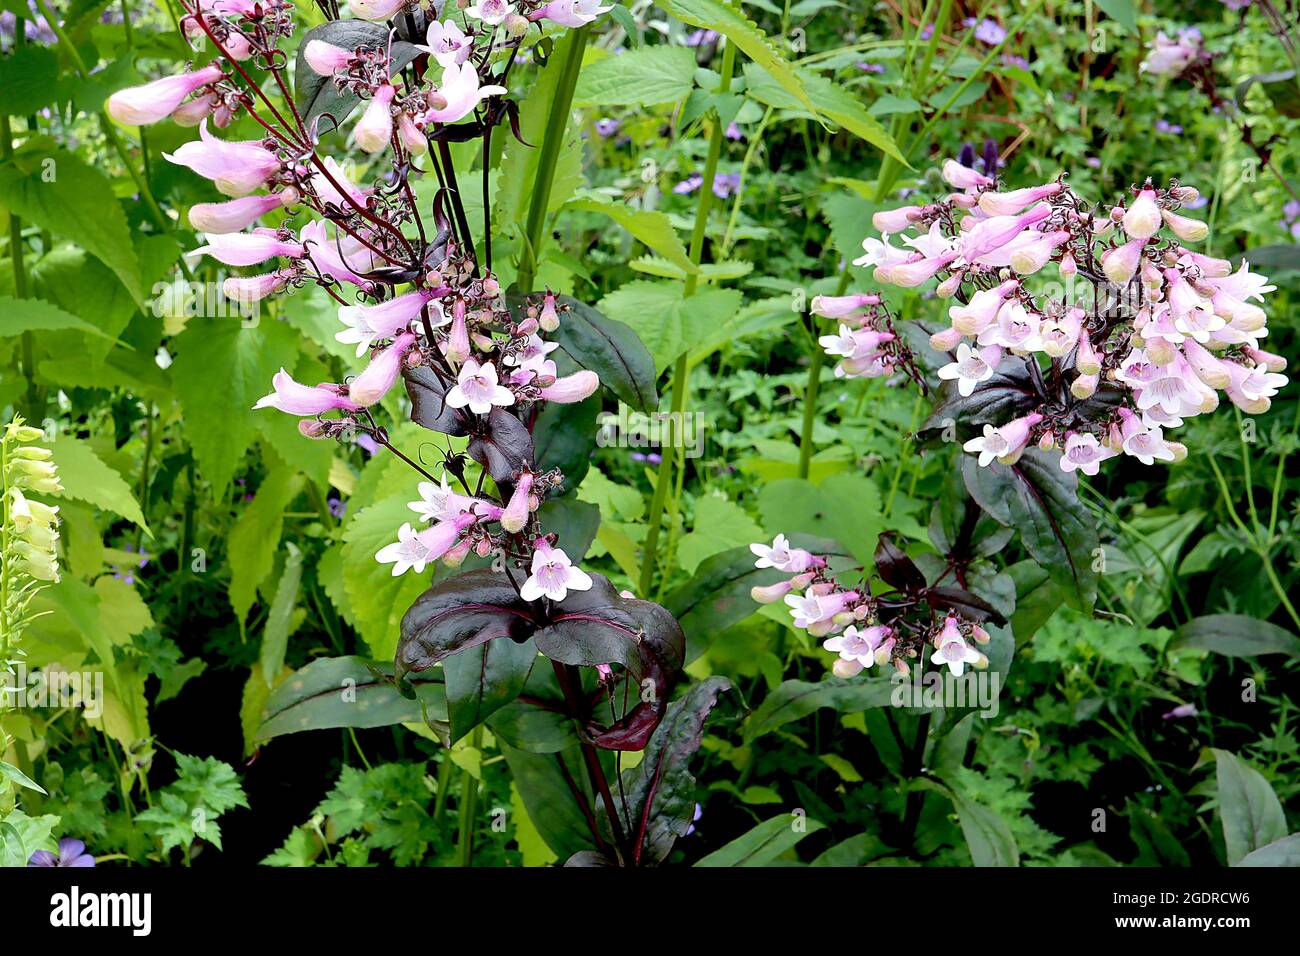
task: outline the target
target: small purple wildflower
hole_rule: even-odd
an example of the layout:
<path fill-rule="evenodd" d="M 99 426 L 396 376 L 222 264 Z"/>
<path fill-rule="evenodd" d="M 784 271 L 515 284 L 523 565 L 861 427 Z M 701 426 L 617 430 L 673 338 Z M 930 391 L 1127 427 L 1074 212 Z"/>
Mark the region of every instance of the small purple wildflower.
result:
<path fill-rule="evenodd" d="M 703 176 L 698 173 L 693 173 L 685 179 L 679 182 L 674 186 L 672 191 L 676 194 L 681 195 L 686 195 L 692 193 L 700 187 L 703 183 Z"/>
<path fill-rule="evenodd" d="M 735 121 L 732 121 L 725 131 L 725 137 L 731 140 L 741 140 L 744 136 L 742 131 Z"/>
<path fill-rule="evenodd" d="M 94 857 L 87 852 L 83 841 L 71 838 L 65 838 L 59 841 L 57 855 L 51 851 L 39 850 L 34 852 L 27 863 L 28 867 L 60 867 L 93 868 L 95 864 Z"/>
<path fill-rule="evenodd" d="M 1193 717 L 1198 714 L 1198 710 L 1194 704 L 1189 703 L 1187 704 L 1179 705 L 1162 715 L 1162 719 L 1166 720 Z"/>
<path fill-rule="evenodd" d="M 686 37 L 685 41 L 685 45 L 689 47 L 696 47 L 703 46 L 716 41 L 719 35 L 716 31 L 705 29 L 701 29 L 693 32 Z"/>
<path fill-rule="evenodd" d="M 867 61 L 861 61 L 856 64 L 858 69 L 868 73 L 879 74 L 886 72 L 886 65 Z"/>
<path fill-rule="evenodd" d="M 609 118 L 603 118 L 596 122 L 595 127 L 598 134 L 603 138 L 607 139 L 619 131 L 622 124 L 620 120 Z"/>
<path fill-rule="evenodd" d="M 1154 127 L 1157 132 L 1173 135 L 1180 135 L 1185 131 L 1181 125 L 1168 122 L 1165 118 L 1160 118 L 1155 121 Z"/>
<path fill-rule="evenodd" d="M 968 28 L 974 27 L 974 38 L 989 46 L 995 46 L 1003 42 L 1007 36 L 1005 29 L 998 23 L 989 19 L 977 20 L 972 17 L 964 20 L 962 24 Z"/>
<path fill-rule="evenodd" d="M 715 174 L 712 190 L 715 196 L 722 199 L 728 198 L 738 190 L 740 183 L 740 175 L 737 173 Z"/>

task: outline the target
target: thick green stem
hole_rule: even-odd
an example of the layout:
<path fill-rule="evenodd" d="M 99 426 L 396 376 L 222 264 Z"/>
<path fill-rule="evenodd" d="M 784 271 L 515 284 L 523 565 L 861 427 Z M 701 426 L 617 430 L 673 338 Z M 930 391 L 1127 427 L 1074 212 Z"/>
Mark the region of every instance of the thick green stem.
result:
<path fill-rule="evenodd" d="M 473 839 L 477 814 L 477 804 L 479 780 L 466 768 L 462 773 L 457 842 L 459 865 L 466 868 L 472 865 Z M 481 752 L 483 732 L 482 724 L 473 729 L 471 737 L 471 746 Z"/>
<path fill-rule="evenodd" d="M 671 479 L 674 457 L 669 452 L 682 437 L 673 433 L 667 447 L 663 448 L 649 515 L 639 580 L 639 591 L 644 596 L 650 593 L 657 561 L 657 552 L 664 508 Z M 712 129 L 689 251 L 690 261 L 698 266 L 701 262 L 708 217 L 713 197 L 713 184 L 720 156 L 725 129 L 719 118 Z M 683 423 L 689 372 L 689 351 L 682 353 L 676 360 L 671 381 L 673 423 Z M 730 88 L 736 58 L 735 45 L 729 42 L 724 49 L 718 93 L 726 93 Z M 687 299 L 694 294 L 698 285 L 698 272 L 687 274 L 683 295 Z"/>
<path fill-rule="evenodd" d="M 811 459 L 813 452 L 813 434 L 820 383 L 821 370 L 824 364 L 825 353 L 817 343 L 819 325 L 816 316 L 811 316 L 814 344 L 804 396 L 803 416 L 800 445 L 799 477 L 805 479 L 809 477 Z M 835 292 L 836 297 L 845 295 L 851 276 L 848 263 L 846 263 Z"/>
<path fill-rule="evenodd" d="M 582 63 L 590 26 L 584 26 L 567 34 L 556 47 L 560 74 L 544 134 L 525 230 L 525 241 L 516 283 L 521 292 L 530 292 L 535 279 L 543 238 L 543 231 L 550 200 L 556 166 L 568 123 L 574 91 Z"/>

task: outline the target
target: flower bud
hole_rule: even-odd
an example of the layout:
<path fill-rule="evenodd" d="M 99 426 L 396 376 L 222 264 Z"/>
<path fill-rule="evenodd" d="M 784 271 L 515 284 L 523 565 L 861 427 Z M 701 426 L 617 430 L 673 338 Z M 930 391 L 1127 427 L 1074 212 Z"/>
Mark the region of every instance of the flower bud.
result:
<path fill-rule="evenodd" d="M 1155 191 L 1149 188 L 1143 188 L 1137 198 L 1122 217 L 1122 225 L 1126 233 L 1133 238 L 1148 239 L 1159 230 L 1161 223 L 1161 214 L 1157 204 Z"/>
<path fill-rule="evenodd" d="M 772 604 L 780 601 L 793 590 L 793 579 L 764 587 L 756 586 L 751 589 L 751 597 L 757 604 Z"/>
<path fill-rule="evenodd" d="M 1192 242 L 1199 242 L 1207 239 L 1209 229 L 1206 223 L 1176 214 L 1168 210 L 1163 210 L 1162 214 L 1165 224 L 1182 240 Z"/>
<path fill-rule="evenodd" d="M 963 334 L 955 328 L 950 328 L 933 334 L 930 339 L 930 344 L 936 351 L 945 352 L 954 350 L 963 338 Z"/>
<path fill-rule="evenodd" d="M 1096 374 L 1080 374 L 1071 385 L 1070 390 L 1074 397 L 1081 400 L 1089 398 L 1095 393 L 1099 383 L 1099 376 Z"/>

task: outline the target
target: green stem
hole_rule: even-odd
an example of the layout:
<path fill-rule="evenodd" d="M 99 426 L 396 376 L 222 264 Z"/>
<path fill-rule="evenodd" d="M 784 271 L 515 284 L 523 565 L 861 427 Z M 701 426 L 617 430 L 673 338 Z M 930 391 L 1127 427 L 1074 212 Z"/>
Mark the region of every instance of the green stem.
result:
<path fill-rule="evenodd" d="M 807 383 L 805 388 L 798 477 L 804 479 L 809 478 L 811 459 L 813 452 L 813 431 L 815 423 L 817 402 L 820 388 L 820 375 L 825 359 L 825 353 L 817 342 L 819 328 L 817 318 L 810 313 L 813 330 L 813 351 L 810 363 Z M 846 262 L 834 295 L 838 297 L 844 295 L 847 290 L 851 277 L 849 264 Z"/>
<path fill-rule="evenodd" d="M 467 768 L 462 773 L 457 842 L 459 865 L 464 868 L 472 865 L 474 829 L 477 816 L 477 802 L 479 781 Z M 473 729 L 470 745 L 481 753 L 483 733 L 482 724 Z"/>
<path fill-rule="evenodd" d="M 674 444 L 663 449 L 650 510 L 639 580 L 639 590 L 642 595 L 649 595 L 657 561 L 657 551 L 664 508 L 672 473 L 674 456 L 667 453 Z M 701 262 L 708 217 L 713 197 L 712 187 L 718 165 L 725 131 L 720 116 L 712 129 L 688 257 L 697 267 Z M 683 422 L 689 373 L 689 351 L 684 351 L 676 360 L 671 381 L 673 422 Z M 730 88 L 736 59 L 735 45 L 729 42 L 724 49 L 718 93 L 726 93 Z M 682 298 L 692 297 L 698 285 L 699 273 L 687 274 Z"/>
<path fill-rule="evenodd" d="M 520 292 L 530 292 L 535 279 L 556 166 L 568 123 L 574 91 L 582 63 L 590 26 L 584 26 L 567 34 L 557 46 L 560 75 L 552 102 L 545 130 L 525 228 L 525 242 L 517 278 L 517 284 Z"/>

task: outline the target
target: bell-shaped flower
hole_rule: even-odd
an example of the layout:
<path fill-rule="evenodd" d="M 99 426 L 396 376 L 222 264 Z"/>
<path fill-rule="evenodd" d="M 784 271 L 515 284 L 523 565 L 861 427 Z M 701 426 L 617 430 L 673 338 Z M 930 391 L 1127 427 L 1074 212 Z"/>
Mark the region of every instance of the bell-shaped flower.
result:
<path fill-rule="evenodd" d="M 1137 272 L 1142 260 L 1142 252 L 1148 240 L 1144 238 L 1135 238 L 1104 253 L 1101 261 L 1103 274 L 1115 285 L 1126 285 Z"/>
<path fill-rule="evenodd" d="M 838 658 L 834 665 L 834 674 L 839 677 L 851 677 L 876 663 L 876 652 L 885 641 L 894 634 L 892 629 L 885 625 L 877 625 L 860 630 L 855 625 L 850 625 L 840 634 L 827 639 L 823 644 L 824 649 L 837 654 Z"/>
<path fill-rule="evenodd" d="M 563 601 L 570 591 L 588 591 L 593 583 L 589 575 L 573 565 L 567 554 L 563 550 L 551 547 L 543 537 L 534 542 L 535 550 L 532 559 L 530 574 L 520 588 L 520 596 L 526 601 L 535 601 L 545 597 L 557 602 Z"/>
<path fill-rule="evenodd" d="M 1060 468 L 1065 472 L 1081 471 L 1084 475 L 1095 476 L 1098 472 L 1100 463 L 1116 455 L 1114 450 L 1102 445 L 1093 434 L 1072 432 L 1067 435 L 1064 451 L 1060 460 Z"/>
<path fill-rule="evenodd" d="M 963 444 L 963 450 L 979 455 L 979 465 L 986 468 L 994 459 L 1005 465 L 1015 464 L 1029 444 L 1032 428 L 1044 419 L 1040 413 L 1030 413 L 999 427 L 985 424 L 982 435 L 967 441 Z"/>
<path fill-rule="evenodd" d="M 441 67 L 463 64 L 469 57 L 473 49 L 473 39 L 464 33 L 454 20 L 448 19 L 444 21 L 435 20 L 429 24 L 426 35 L 426 45 L 418 45 L 417 48 L 430 54 Z"/>
<path fill-rule="evenodd" d="M 1173 461 L 1175 456 L 1165 441 L 1160 426 L 1146 424 L 1140 416 L 1133 414 L 1128 408 L 1120 408 L 1122 451 L 1129 456 L 1135 457 L 1144 464 L 1151 465 L 1157 460 L 1166 461 Z"/>
<path fill-rule="evenodd" d="M 497 370 L 491 362 L 480 366 L 476 360 L 470 358 L 465 361 L 458 374 L 457 384 L 447 392 L 446 404 L 453 408 L 467 408 L 475 414 L 487 414 L 495 406 L 509 406 L 515 403 L 514 394 L 508 389 L 498 384 Z"/>
<path fill-rule="evenodd" d="M 202 87 L 217 82 L 223 75 L 221 68 L 214 64 L 192 72 L 163 78 L 146 84 L 117 91 L 107 98 L 105 108 L 111 117 L 124 125 L 141 126 L 158 122 L 178 109 L 186 97 Z"/>
<path fill-rule="evenodd" d="M 274 257 L 299 258 L 304 254 L 303 245 L 298 242 L 282 240 L 274 230 L 258 230 L 251 233 L 207 234 L 208 243 L 192 251 L 189 255 L 195 256 L 205 254 L 227 265 L 241 267 L 256 265 Z"/>
<path fill-rule="evenodd" d="M 200 124 L 200 140 L 183 143 L 173 154 L 163 153 L 164 158 L 176 164 L 186 166 L 202 177 L 212 180 L 219 191 L 228 196 L 238 197 L 247 195 L 279 174 L 282 165 L 280 159 L 258 141 L 228 142 L 209 135 L 206 121 Z"/>
<path fill-rule="evenodd" d="M 495 521 L 499 516 L 502 509 L 483 499 L 457 493 L 451 489 L 444 473 L 439 484 L 428 482 L 420 482 L 416 488 L 421 500 L 408 503 L 408 507 L 419 515 L 422 520 L 428 522 L 441 522 L 458 516 L 466 512 L 471 512 Z"/>
<path fill-rule="evenodd" d="M 938 642 L 938 646 L 931 658 L 931 662 L 942 666 L 946 665 L 954 676 L 961 677 L 967 664 L 977 664 L 984 659 L 980 652 L 966 643 L 956 626 L 955 620 L 949 616 L 946 621 Z"/>
<path fill-rule="evenodd" d="M 326 157 L 322 163 L 328 175 L 318 171 L 312 176 L 310 183 L 313 190 L 323 203 L 331 204 L 349 212 L 357 206 L 365 209 L 367 202 L 367 192 L 350 181 L 333 157 Z"/>
<path fill-rule="evenodd" d="M 1002 355 L 1002 349 L 994 346 L 983 349 L 974 349 L 967 343 L 963 342 L 958 346 L 956 360 L 938 370 L 939 379 L 956 381 L 959 394 L 964 397 L 970 396 L 978 384 L 991 378 Z"/>
<path fill-rule="evenodd" d="M 516 534 L 524 528 L 531 512 L 531 497 L 535 476 L 530 472 L 525 470 L 519 474 L 511 497 L 499 520 L 504 531 Z"/>
<path fill-rule="evenodd" d="M 484 99 L 509 92 L 505 87 L 497 85 L 480 86 L 478 73 L 473 63 L 467 62 L 458 65 L 453 64 L 444 68 L 442 78 L 435 94 L 435 106 L 425 113 L 423 119 L 425 123 L 454 123 L 468 115 Z"/>
<path fill-rule="evenodd" d="M 226 234 L 239 232 L 255 223 L 261 216 L 275 209 L 293 205 L 300 198 L 296 189 L 287 189 L 279 193 L 261 196 L 249 196 L 222 203 L 203 203 L 192 206 L 188 213 L 189 224 L 197 231 L 213 234 Z"/>
<path fill-rule="evenodd" d="M 1162 216 L 1165 223 L 1182 241 L 1197 242 L 1205 240 L 1208 235 L 1208 225 L 1204 222 L 1179 215 L 1169 210 L 1162 210 Z"/>
<path fill-rule="evenodd" d="M 1039 186 L 1004 192 L 987 191 L 980 194 L 978 205 L 981 211 L 990 216 L 1015 215 L 1031 204 L 1059 193 L 1063 187 L 1062 183 L 1054 182 Z"/>
<path fill-rule="evenodd" d="M 467 17 L 475 18 L 490 26 L 500 25 L 514 10 L 513 4 L 504 0 L 478 0 L 475 4 L 467 7 L 464 11 Z"/>
<path fill-rule="evenodd" d="M 223 294 L 232 301 L 247 304 L 259 301 L 286 288 L 292 276 L 290 272 L 281 270 L 260 275 L 227 277 L 224 281 L 222 287 Z"/>
<path fill-rule="evenodd" d="M 356 411 L 360 407 L 349 398 L 344 387 L 329 383 L 316 386 L 306 386 L 295 381 L 285 369 L 281 368 L 272 379 L 273 391 L 256 402 L 253 409 L 270 407 L 294 415 L 318 415 L 333 409 Z"/>
<path fill-rule="evenodd" d="M 968 189 L 994 185 L 993 179 L 978 172 L 972 168 L 968 167 L 953 159 L 947 159 L 941 167 L 942 177 L 947 183 L 957 189 Z"/>
<path fill-rule="evenodd" d="M 372 255 L 368 250 L 358 250 L 340 239 L 337 243 L 329 234 L 329 228 L 324 220 L 313 220 L 303 226 L 299 233 L 299 240 L 306 256 L 321 276 L 355 285 L 367 291 L 373 290 L 374 283 L 360 276 L 355 269 L 367 271 L 373 268 Z"/>
<path fill-rule="evenodd" d="M 1031 313 L 1018 301 L 1009 301 L 999 312 L 996 321 L 979 335 L 978 341 L 981 346 L 1000 346 L 1020 352 L 1033 352 L 1042 350 L 1042 342 L 1040 334 L 1041 320 L 1037 314 Z"/>
<path fill-rule="evenodd" d="M 1248 365 L 1237 362 L 1225 362 L 1230 375 L 1231 382 L 1224 390 L 1234 405 L 1249 414 L 1261 414 L 1267 411 L 1271 405 L 1271 400 L 1288 381 L 1285 375 L 1269 371 L 1262 365 Z"/>
<path fill-rule="evenodd" d="M 949 308 L 949 315 L 952 321 L 952 327 L 965 335 L 978 335 L 994 322 L 1006 299 L 1020 287 L 1019 280 L 1009 280 L 992 289 L 976 291 L 967 305 L 953 306 Z"/>
<path fill-rule="evenodd" d="M 391 338 L 406 329 L 432 299 L 432 290 L 415 290 L 378 304 L 362 306 L 344 306 L 339 309 L 338 318 L 347 327 L 335 335 L 336 340 L 344 344 L 356 344 L 358 358 L 376 341 Z M 437 305 L 430 307 L 434 327 L 444 325 L 448 319 Z"/>
<path fill-rule="evenodd" d="M 751 552 L 757 557 L 755 567 L 761 569 L 772 568 L 789 573 L 798 574 L 818 566 L 822 562 L 805 549 L 793 548 L 784 534 L 777 534 L 771 546 L 755 543 L 749 546 Z"/>
<path fill-rule="evenodd" d="M 349 385 L 349 397 L 360 406 L 366 407 L 379 401 L 391 390 L 400 374 L 406 355 L 416 341 L 416 334 L 409 332 L 404 332 L 396 336 L 391 344 L 375 353 L 367 367 Z"/>
<path fill-rule="evenodd" d="M 354 128 L 354 137 L 358 146 L 367 153 L 374 154 L 382 151 L 388 147 L 393 134 L 393 122 L 391 106 L 396 90 L 390 83 L 383 83 L 374 93 L 361 119 Z"/>
<path fill-rule="evenodd" d="M 913 205 L 909 205 L 890 210 L 879 211 L 873 214 L 872 219 L 873 228 L 886 235 L 902 232 L 910 227 L 923 216 L 924 207 Z"/>

